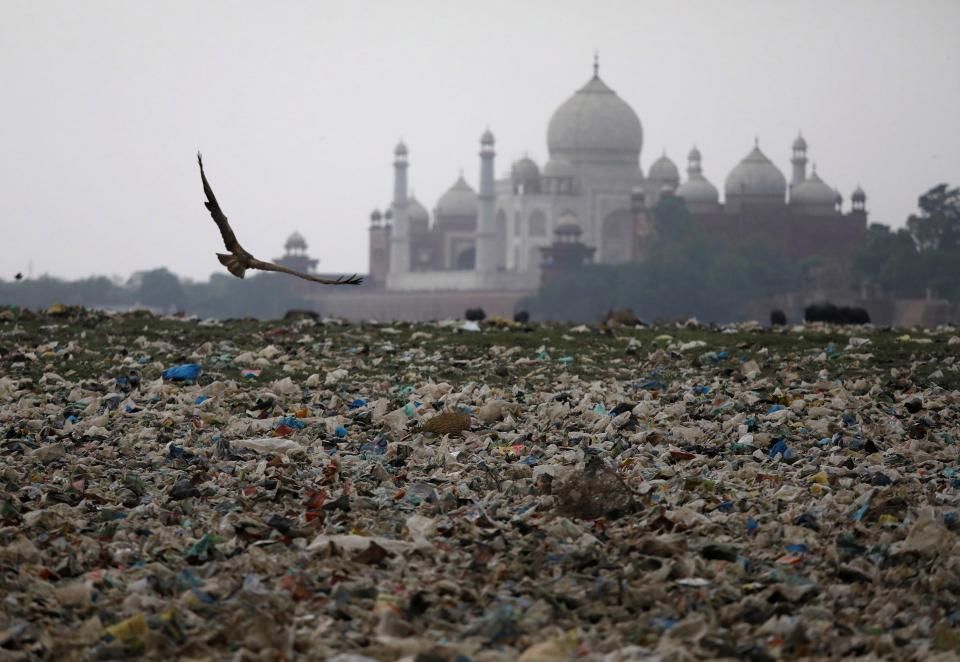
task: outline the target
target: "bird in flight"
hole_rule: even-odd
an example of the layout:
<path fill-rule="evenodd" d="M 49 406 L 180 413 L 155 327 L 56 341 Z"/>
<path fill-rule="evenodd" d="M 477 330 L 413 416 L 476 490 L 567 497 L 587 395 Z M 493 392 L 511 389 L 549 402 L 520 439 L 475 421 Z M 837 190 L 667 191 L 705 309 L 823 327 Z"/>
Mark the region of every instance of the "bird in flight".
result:
<path fill-rule="evenodd" d="M 221 209 L 208 182 L 204 172 L 201 154 L 198 152 L 197 156 L 201 174 L 202 183 L 207 200 L 205 205 L 219 229 L 225 246 L 229 253 L 225 254 L 221 253 L 216 254 L 219 260 L 234 276 L 243 279 L 247 269 L 254 269 L 284 273 L 321 284 L 334 285 L 359 285 L 362 281 L 362 277 L 355 275 L 348 277 L 344 276 L 334 279 L 324 278 L 300 272 L 283 266 L 257 259 L 244 249 L 239 243 L 230 225 L 226 216 Z"/>

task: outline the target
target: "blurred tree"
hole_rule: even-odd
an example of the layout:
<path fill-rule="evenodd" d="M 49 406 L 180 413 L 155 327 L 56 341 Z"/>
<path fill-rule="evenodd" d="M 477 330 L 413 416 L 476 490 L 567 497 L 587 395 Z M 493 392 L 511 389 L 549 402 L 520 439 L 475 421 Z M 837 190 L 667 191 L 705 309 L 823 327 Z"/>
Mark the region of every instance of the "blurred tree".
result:
<path fill-rule="evenodd" d="M 256 274 L 241 280 L 229 275 L 219 273 L 212 275 L 207 284 L 191 284 L 184 287 L 187 303 L 185 307 L 191 313 L 205 317 L 228 318 L 250 317 L 267 318 L 281 317 L 287 310 L 298 308 L 314 309 L 316 305 L 296 294 L 296 287 L 288 277 L 272 274 Z"/>
<path fill-rule="evenodd" d="M 103 276 L 96 276 L 73 283 L 78 305 L 84 303 L 88 305 L 118 305 L 129 301 L 130 297 L 128 292 L 123 288 L 117 285 L 108 278 Z"/>
<path fill-rule="evenodd" d="M 185 302 L 184 288 L 177 276 L 165 268 L 159 268 L 151 271 L 143 272 L 138 292 L 140 302 L 149 306 L 165 309 L 182 307 Z"/>
<path fill-rule="evenodd" d="M 54 303 L 61 303 L 69 305 L 102 306 L 123 306 L 129 304 L 133 297 L 129 290 L 112 282 L 104 277 L 93 277 L 77 281 L 66 281 L 45 275 L 35 279 L 27 279 L 17 282 L 0 282 L 0 304 L 22 306 L 28 308 L 44 308 Z"/>
<path fill-rule="evenodd" d="M 907 227 L 919 251 L 924 253 L 934 251 L 952 252 L 960 250 L 960 188 L 951 188 L 943 182 L 929 190 L 918 199 L 919 214 L 912 214 L 907 221 Z"/>
<path fill-rule="evenodd" d="M 564 275 L 542 287 L 536 296 L 524 301 L 521 305 L 548 319 L 586 321 L 597 321 L 608 309 L 628 307 L 645 319 L 681 319 L 693 316 L 705 321 L 723 322 L 743 319 L 745 305 L 752 299 L 792 290 L 797 284 L 797 270 L 765 251 L 744 245 L 735 252 L 724 250 L 696 233 L 682 198 L 664 196 L 652 212 L 656 236 L 654 249 L 644 262 L 616 265 L 591 265 Z"/>
<path fill-rule="evenodd" d="M 659 200 L 652 212 L 654 230 L 659 251 L 678 249 L 688 249 L 699 243 L 694 232 L 689 212 L 683 199 L 677 196 L 665 194 Z"/>
<path fill-rule="evenodd" d="M 900 297 L 917 297 L 922 295 L 925 285 L 916 245 L 910 231 L 904 228 L 894 231 L 888 226 L 880 224 L 871 224 L 868 228 L 864 248 L 854 257 L 854 270 L 871 284 L 879 286 L 883 292 Z"/>
<path fill-rule="evenodd" d="M 867 283 L 878 285 L 886 295 L 905 298 L 921 298 L 929 294 L 960 302 L 960 190 L 940 183 L 918 198 L 919 213 L 910 215 L 905 227 L 895 231 L 885 225 L 873 224 L 868 228 L 866 244 L 856 257 L 854 263 L 855 270 Z"/>
<path fill-rule="evenodd" d="M 298 295 L 289 278 L 272 274 L 260 274 L 241 280 L 229 275 L 220 273 L 214 274 L 207 283 L 184 282 L 165 268 L 135 274 L 126 285 L 118 284 L 105 277 L 93 277 L 78 281 L 65 281 L 47 276 L 18 282 L 7 282 L 0 280 L 0 305 L 16 305 L 28 308 L 44 308 L 54 303 L 95 307 L 125 308 L 138 303 L 166 311 L 181 310 L 201 316 L 218 318 L 237 317 L 275 318 L 294 308 L 316 309 L 315 303 Z"/>

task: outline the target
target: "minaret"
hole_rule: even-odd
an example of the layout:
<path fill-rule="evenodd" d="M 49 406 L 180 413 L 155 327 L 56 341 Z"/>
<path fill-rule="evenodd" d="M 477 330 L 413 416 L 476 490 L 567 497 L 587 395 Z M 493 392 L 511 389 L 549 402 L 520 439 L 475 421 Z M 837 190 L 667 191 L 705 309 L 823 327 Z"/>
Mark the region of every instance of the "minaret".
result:
<path fill-rule="evenodd" d="M 407 185 L 408 153 L 406 145 L 401 141 L 395 149 L 394 170 L 394 197 L 392 205 L 393 217 L 393 225 L 390 237 L 390 256 L 389 265 L 390 273 L 405 273 L 410 271 L 410 247 Z"/>
<path fill-rule="evenodd" d="M 401 203 L 405 205 L 408 197 L 407 191 L 408 187 L 408 179 L 407 175 L 408 163 L 408 151 L 404 142 L 400 141 L 394 151 L 395 156 L 394 165 L 395 170 L 394 185 L 394 204 L 398 205 Z"/>
<path fill-rule="evenodd" d="M 795 186 L 802 182 L 806 179 L 806 170 L 807 158 L 806 156 L 807 144 L 801 133 L 792 144 L 793 154 L 791 161 L 793 168 L 791 182 L 791 187 Z"/>
<path fill-rule="evenodd" d="M 688 167 L 687 169 L 688 177 L 693 177 L 702 175 L 701 154 L 698 148 L 695 145 L 688 154 Z"/>
<path fill-rule="evenodd" d="M 488 128 L 481 137 L 480 166 L 480 183 L 478 196 L 479 208 L 476 236 L 476 271 L 481 272 L 494 272 L 497 264 L 494 218 L 495 193 L 494 184 L 494 137 Z"/>
<path fill-rule="evenodd" d="M 374 286 L 383 286 L 389 271 L 390 257 L 389 247 L 390 227 L 384 222 L 384 218 L 379 210 L 375 209 L 370 215 L 369 238 L 369 261 L 368 278 Z"/>
<path fill-rule="evenodd" d="M 852 212 L 860 214 L 865 214 L 866 212 L 865 206 L 866 200 L 866 195 L 862 188 L 858 185 L 851 196 L 852 206 Z"/>

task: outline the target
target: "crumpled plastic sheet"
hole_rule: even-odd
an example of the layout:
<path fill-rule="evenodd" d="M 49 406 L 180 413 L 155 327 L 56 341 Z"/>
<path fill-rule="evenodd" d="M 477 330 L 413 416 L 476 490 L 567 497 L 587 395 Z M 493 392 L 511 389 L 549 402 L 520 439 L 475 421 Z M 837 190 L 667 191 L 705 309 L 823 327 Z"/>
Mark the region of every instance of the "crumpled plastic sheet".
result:
<path fill-rule="evenodd" d="M 646 328 L 444 322 L 429 324 L 346 324 L 336 320 L 258 323 L 115 315 L 65 308 L 55 315 L 13 311 L 0 319 L 0 649 L 5 659 L 194 658 L 239 659 L 638 660 L 832 658 L 948 659 L 960 652 L 958 414 L 957 329 L 846 329 L 813 324 L 772 331 L 752 324 L 708 328 L 693 322 Z M 470 415 L 467 428 L 428 423 L 446 412 Z"/>

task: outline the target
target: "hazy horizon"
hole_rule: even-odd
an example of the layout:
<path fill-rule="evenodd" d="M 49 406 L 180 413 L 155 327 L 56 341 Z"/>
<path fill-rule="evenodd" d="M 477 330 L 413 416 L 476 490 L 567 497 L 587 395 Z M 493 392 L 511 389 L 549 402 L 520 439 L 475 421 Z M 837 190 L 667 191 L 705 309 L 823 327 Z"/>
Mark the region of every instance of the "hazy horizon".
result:
<path fill-rule="evenodd" d="M 410 149 L 410 186 L 429 209 L 460 173 L 476 188 L 478 137 L 488 125 L 497 138 L 497 174 L 526 152 L 540 164 L 546 160 L 546 126 L 554 110 L 590 77 L 594 49 L 600 52 L 600 76 L 637 111 L 644 128 L 643 171 L 665 150 L 683 172 L 691 145 L 700 147 L 705 174 L 721 191 L 726 174 L 759 140 L 761 148 L 789 178 L 790 142 L 802 130 L 819 175 L 846 198 L 859 183 L 866 190 L 871 221 L 901 227 L 920 194 L 941 181 L 960 185 L 960 91 L 953 80 L 960 64 L 960 3 L 948 0 L 779 3 L 759 2 L 534 2 L 282 3 L 7 2 L 0 5 L 0 74 L 8 101 L 0 110 L 2 279 L 26 270 L 69 278 L 130 273 L 162 266 L 199 281 L 222 270 L 214 255 L 223 245 L 203 205 L 195 152 L 201 149 L 210 181 L 241 242 L 259 258 L 277 258 L 289 233 L 300 231 L 323 272 L 366 272 L 369 213 L 390 203 L 392 149 L 401 136 Z"/>

